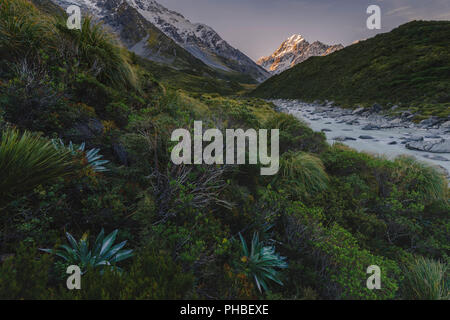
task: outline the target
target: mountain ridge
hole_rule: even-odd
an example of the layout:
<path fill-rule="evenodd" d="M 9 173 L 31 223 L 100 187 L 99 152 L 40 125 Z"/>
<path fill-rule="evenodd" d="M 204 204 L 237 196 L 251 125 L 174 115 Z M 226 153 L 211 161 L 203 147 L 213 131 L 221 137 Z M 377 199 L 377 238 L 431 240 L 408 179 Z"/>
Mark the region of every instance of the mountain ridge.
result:
<path fill-rule="evenodd" d="M 344 48 L 344 46 L 340 44 L 336 45 L 327 45 L 319 41 L 316 41 L 310 44 L 304 37 L 298 34 L 294 34 L 282 43 L 278 49 L 270 56 L 262 57 L 256 63 L 261 66 L 273 74 L 278 74 L 296 65 L 305 61 L 313 56 L 325 56 Z"/>
<path fill-rule="evenodd" d="M 181 14 L 170 10 L 153 0 L 127 0 L 128 3 L 137 9 L 139 13 L 182 47 L 209 66 L 227 71 L 235 71 L 250 75 L 258 81 L 262 81 L 268 78 L 269 74 L 252 60 L 240 51 L 227 43 L 215 30 L 203 23 L 192 23 Z"/>
<path fill-rule="evenodd" d="M 193 24 L 182 15 L 166 8 L 155 1 L 127 0 L 51 0 L 65 9 L 72 4 L 78 5 L 83 11 L 91 14 L 111 28 L 114 33 L 118 34 L 121 40 L 128 49 L 143 57 L 147 58 L 155 62 L 164 63 L 179 69 L 187 68 L 192 65 L 196 68 L 203 69 L 201 63 L 222 73 L 239 73 L 248 75 L 256 81 L 260 82 L 268 78 L 268 73 L 240 51 L 232 47 L 224 40 L 210 27 L 204 24 Z"/>

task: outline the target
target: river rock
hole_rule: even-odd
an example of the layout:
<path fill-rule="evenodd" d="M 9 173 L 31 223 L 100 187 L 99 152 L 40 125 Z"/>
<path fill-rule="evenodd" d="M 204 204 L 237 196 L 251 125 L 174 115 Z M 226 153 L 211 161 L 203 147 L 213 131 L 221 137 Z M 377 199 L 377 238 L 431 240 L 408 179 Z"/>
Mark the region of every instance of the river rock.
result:
<path fill-rule="evenodd" d="M 393 142 L 389 142 L 388 145 L 395 145 L 399 144 L 395 141 L 391 141 Z"/>
<path fill-rule="evenodd" d="M 420 136 L 410 136 L 412 137 L 407 137 L 401 138 L 407 141 L 408 142 L 417 142 L 424 141 L 424 137 Z"/>
<path fill-rule="evenodd" d="M 371 136 L 366 135 L 362 135 L 358 137 L 361 139 L 366 140 L 370 140 L 375 139 Z"/>
<path fill-rule="evenodd" d="M 391 121 L 390 122 L 391 125 L 394 126 L 398 126 L 402 124 L 403 120 L 399 118 L 397 118 Z"/>
<path fill-rule="evenodd" d="M 380 128 L 379 126 L 371 124 L 367 124 L 366 126 L 362 127 L 362 130 L 379 130 Z"/>
<path fill-rule="evenodd" d="M 450 129 L 450 121 L 447 121 L 443 123 L 440 125 L 440 128 Z"/>
<path fill-rule="evenodd" d="M 434 153 L 450 153 L 450 140 L 444 139 L 443 139 L 439 141 L 416 141 L 408 142 L 406 145 L 407 148 L 412 150 L 416 150 L 429 152 Z"/>
<path fill-rule="evenodd" d="M 441 121 L 441 118 L 437 117 L 431 117 L 428 119 L 426 119 L 420 122 L 420 125 L 423 127 L 432 127 L 437 124 Z"/>
<path fill-rule="evenodd" d="M 332 130 L 330 129 L 325 128 L 320 131 L 324 132 L 332 132 Z"/>
<path fill-rule="evenodd" d="M 358 115 L 364 112 L 365 109 L 362 107 L 356 109 L 351 113 L 354 115 Z"/>

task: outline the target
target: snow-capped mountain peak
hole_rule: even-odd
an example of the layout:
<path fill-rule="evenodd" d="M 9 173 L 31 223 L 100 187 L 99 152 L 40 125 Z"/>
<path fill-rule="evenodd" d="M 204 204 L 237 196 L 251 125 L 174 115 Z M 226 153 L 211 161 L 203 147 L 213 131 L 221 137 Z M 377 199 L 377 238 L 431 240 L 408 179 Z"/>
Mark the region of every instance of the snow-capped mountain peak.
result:
<path fill-rule="evenodd" d="M 278 74 L 306 60 L 312 56 L 325 56 L 343 48 L 343 45 L 326 45 L 318 41 L 311 44 L 306 41 L 304 37 L 298 34 L 294 34 L 282 43 L 278 49 L 271 55 L 267 57 L 263 57 L 258 60 L 257 63 L 273 74 Z"/>
<path fill-rule="evenodd" d="M 302 35 L 296 34 L 293 35 L 287 39 L 288 42 L 293 43 L 297 43 L 302 41 L 306 41 L 305 40 Z"/>

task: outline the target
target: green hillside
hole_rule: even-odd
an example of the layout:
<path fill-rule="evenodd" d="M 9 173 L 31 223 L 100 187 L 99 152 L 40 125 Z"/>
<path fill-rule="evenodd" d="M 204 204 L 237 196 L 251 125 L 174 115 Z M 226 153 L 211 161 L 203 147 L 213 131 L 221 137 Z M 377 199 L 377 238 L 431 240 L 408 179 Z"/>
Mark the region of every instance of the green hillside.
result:
<path fill-rule="evenodd" d="M 272 77 L 257 88 L 251 95 L 266 98 L 292 98 L 308 100 L 323 99 L 333 100 L 343 105 L 368 104 L 376 102 L 384 104 L 391 103 L 400 103 L 421 108 L 424 113 L 432 113 L 443 116 L 449 114 L 450 104 L 450 21 L 415 21 L 403 25 L 388 33 L 378 35 L 370 39 L 350 46 L 340 51 L 325 57 L 314 57 L 277 76 Z"/>

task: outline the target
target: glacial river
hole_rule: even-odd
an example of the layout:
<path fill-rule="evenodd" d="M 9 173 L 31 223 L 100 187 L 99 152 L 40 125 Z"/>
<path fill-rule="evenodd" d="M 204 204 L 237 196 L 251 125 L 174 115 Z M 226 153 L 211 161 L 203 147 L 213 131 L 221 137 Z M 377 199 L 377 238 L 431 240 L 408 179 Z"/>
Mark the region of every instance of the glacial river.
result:
<path fill-rule="evenodd" d="M 434 153 L 412 150 L 405 148 L 405 141 L 413 137 L 423 137 L 425 141 L 430 141 L 434 139 L 450 139 L 450 133 L 439 129 L 423 129 L 415 126 L 390 128 L 373 130 L 362 130 L 365 125 L 374 123 L 367 118 L 361 117 L 357 117 L 357 124 L 348 124 L 342 121 L 343 116 L 330 115 L 328 112 L 322 112 L 321 106 L 293 101 L 281 100 L 271 101 L 280 108 L 280 111 L 291 114 L 307 123 L 314 131 L 324 131 L 328 141 L 331 144 L 335 143 L 337 137 L 350 139 L 340 142 L 359 151 L 383 155 L 390 159 L 400 155 L 411 155 L 422 161 L 439 166 L 450 172 L 450 153 Z M 367 136 L 362 140 L 360 136 Z"/>

